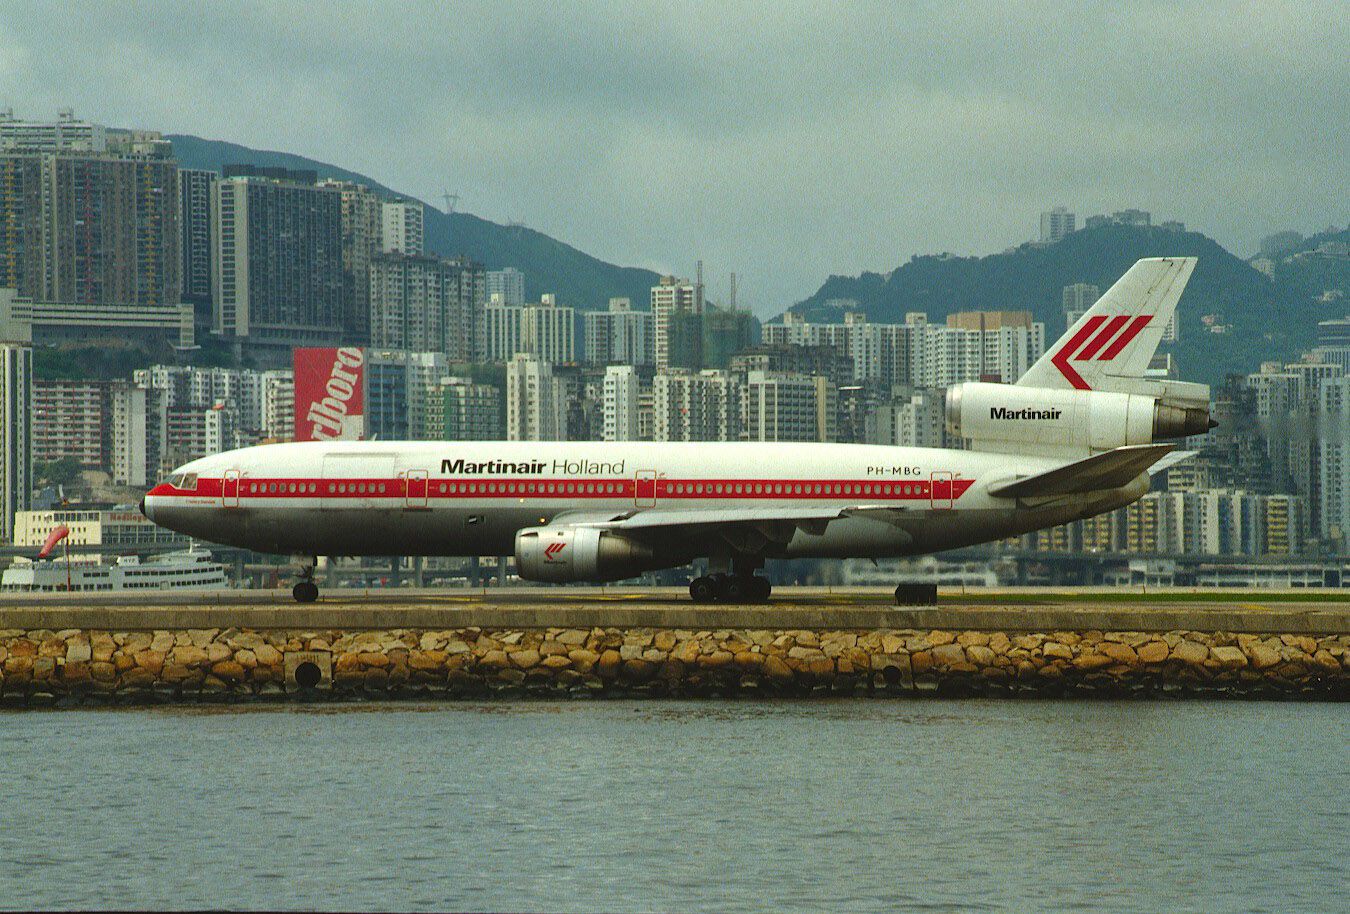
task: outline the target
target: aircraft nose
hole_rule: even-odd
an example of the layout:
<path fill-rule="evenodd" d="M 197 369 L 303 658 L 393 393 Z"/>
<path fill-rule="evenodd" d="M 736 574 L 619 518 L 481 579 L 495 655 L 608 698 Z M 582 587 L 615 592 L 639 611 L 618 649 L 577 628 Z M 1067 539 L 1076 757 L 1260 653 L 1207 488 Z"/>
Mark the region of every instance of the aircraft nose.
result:
<path fill-rule="evenodd" d="M 144 496 L 143 496 L 139 503 L 139 507 L 140 513 L 148 518 L 148 515 L 146 511 L 146 500 Z"/>

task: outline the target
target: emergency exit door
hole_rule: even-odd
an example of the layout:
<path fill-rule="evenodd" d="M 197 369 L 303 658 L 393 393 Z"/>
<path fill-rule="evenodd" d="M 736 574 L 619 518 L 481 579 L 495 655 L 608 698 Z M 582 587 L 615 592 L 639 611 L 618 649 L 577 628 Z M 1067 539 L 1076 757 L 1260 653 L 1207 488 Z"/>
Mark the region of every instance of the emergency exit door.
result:
<path fill-rule="evenodd" d="M 932 509 L 948 510 L 953 508 L 954 492 L 953 480 L 955 475 L 951 472 L 940 471 L 932 473 L 930 480 L 930 497 Z"/>
<path fill-rule="evenodd" d="M 635 507 L 654 507 L 656 503 L 656 481 L 657 475 L 655 471 L 638 471 L 635 475 Z"/>

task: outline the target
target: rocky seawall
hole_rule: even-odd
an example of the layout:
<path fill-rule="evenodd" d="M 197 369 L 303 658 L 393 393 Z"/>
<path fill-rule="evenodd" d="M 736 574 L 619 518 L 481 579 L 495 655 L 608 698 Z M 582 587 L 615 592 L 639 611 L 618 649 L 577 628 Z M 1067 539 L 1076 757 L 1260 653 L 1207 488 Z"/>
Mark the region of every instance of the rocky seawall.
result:
<path fill-rule="evenodd" d="M 747 697 L 968 695 L 991 696 L 1216 696 L 1346 700 L 1350 695 L 1350 635 L 1246 634 L 1215 631 L 1058 631 L 730 629 L 696 631 L 676 628 L 462 628 L 439 630 L 256 630 L 225 628 L 139 631 L 0 629 L 0 704 L 9 707 L 327 699 L 482 699 L 492 697 Z"/>

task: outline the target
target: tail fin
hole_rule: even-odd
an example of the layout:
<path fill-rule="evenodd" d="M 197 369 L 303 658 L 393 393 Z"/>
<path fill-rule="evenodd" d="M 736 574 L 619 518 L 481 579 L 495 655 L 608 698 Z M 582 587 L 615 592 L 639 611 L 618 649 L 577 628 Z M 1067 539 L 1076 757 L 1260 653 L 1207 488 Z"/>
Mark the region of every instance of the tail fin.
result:
<path fill-rule="evenodd" d="M 1196 263 L 1196 257 L 1175 258 L 1147 258 L 1137 261 L 1015 384 L 1043 388 L 1129 392 L 1137 387 L 1153 356 Z"/>

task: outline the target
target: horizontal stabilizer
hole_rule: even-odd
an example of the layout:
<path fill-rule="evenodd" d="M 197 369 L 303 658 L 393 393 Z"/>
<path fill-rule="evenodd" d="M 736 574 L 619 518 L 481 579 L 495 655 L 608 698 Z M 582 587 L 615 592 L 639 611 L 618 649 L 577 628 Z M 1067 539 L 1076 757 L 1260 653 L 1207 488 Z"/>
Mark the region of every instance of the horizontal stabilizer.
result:
<path fill-rule="evenodd" d="M 1174 449 L 1172 444 L 1128 445 L 1046 471 L 992 486 L 988 493 L 996 497 L 1025 498 L 1059 496 L 1115 489 L 1126 485 L 1143 473 Z"/>

